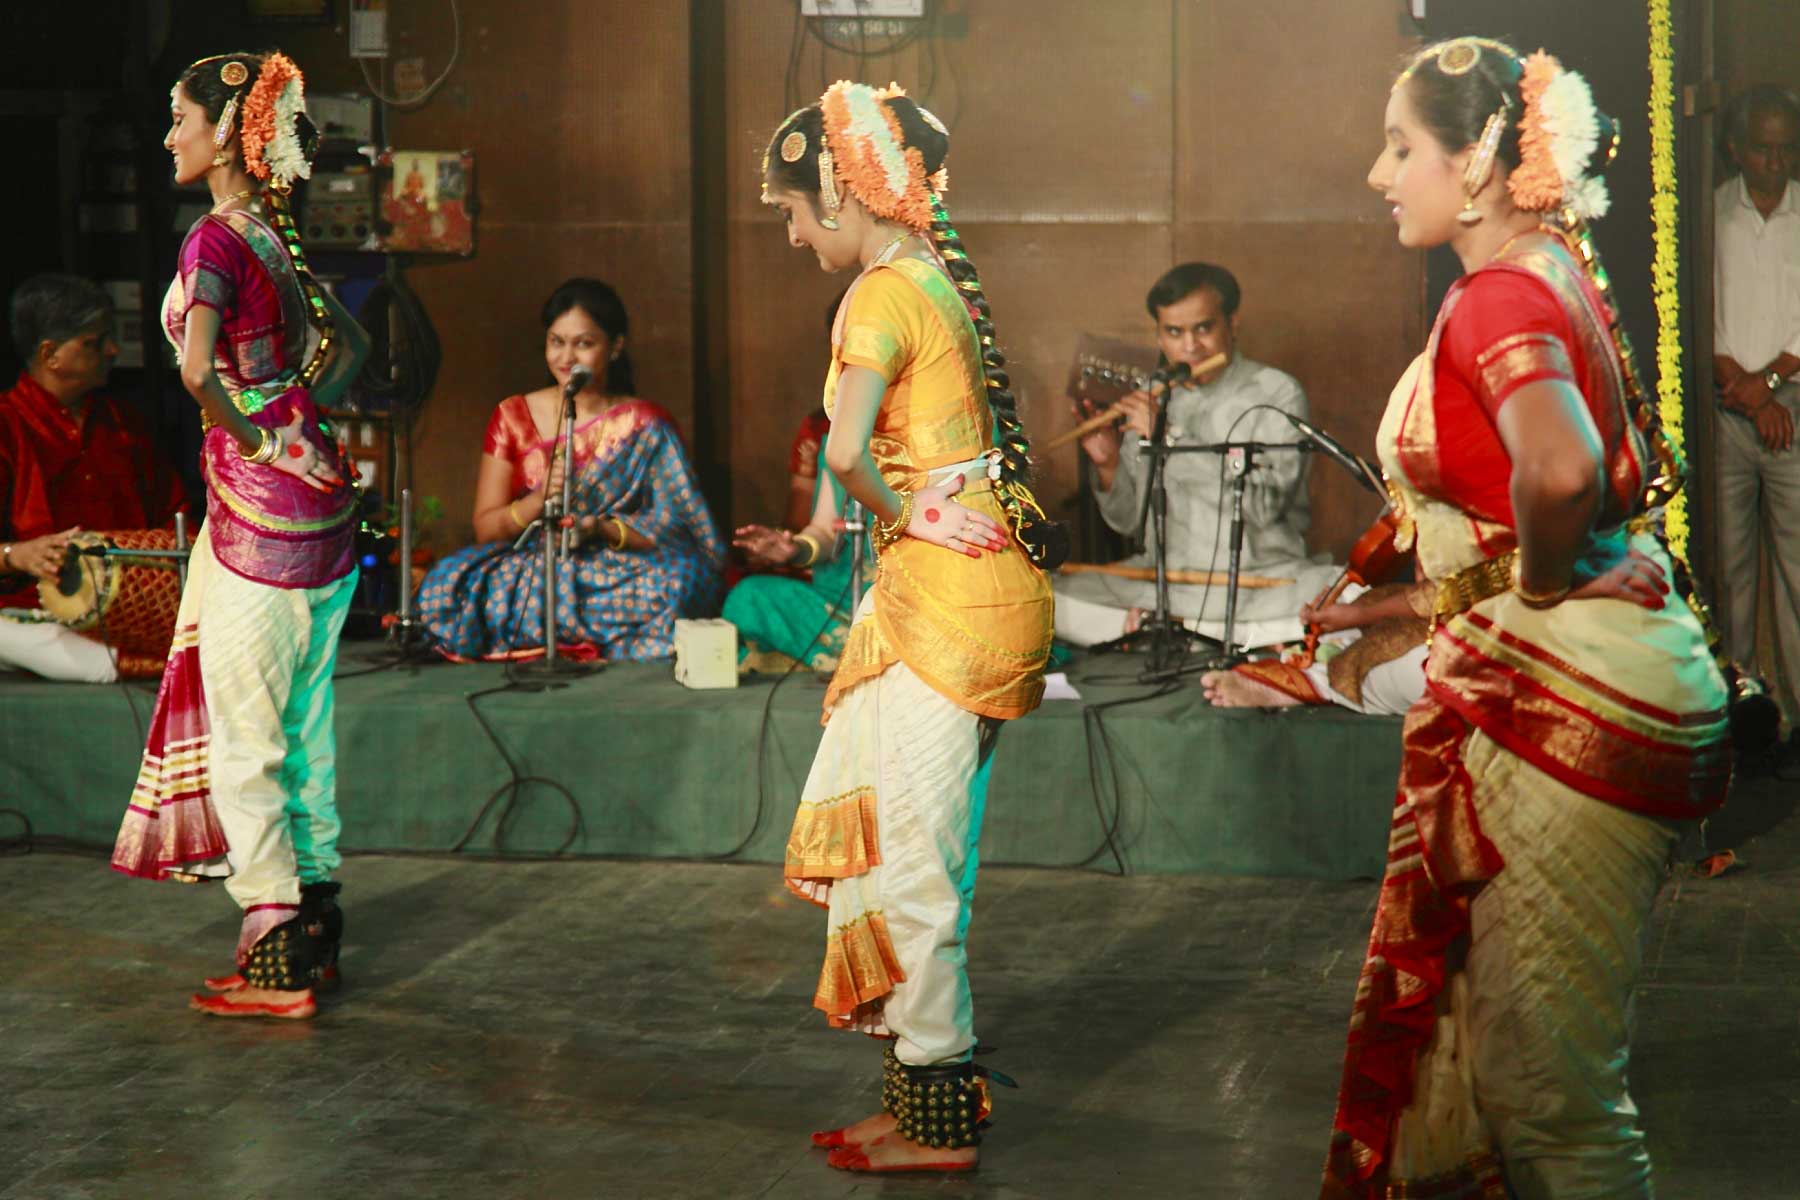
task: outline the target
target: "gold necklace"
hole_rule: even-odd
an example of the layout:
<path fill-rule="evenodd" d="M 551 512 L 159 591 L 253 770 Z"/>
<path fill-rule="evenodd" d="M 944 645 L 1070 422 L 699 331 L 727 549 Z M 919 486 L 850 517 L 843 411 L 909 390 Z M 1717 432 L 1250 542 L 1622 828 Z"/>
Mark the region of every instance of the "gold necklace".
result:
<path fill-rule="evenodd" d="M 881 248 L 871 260 L 869 266 L 882 265 L 891 260 L 897 247 L 911 236 L 911 230 L 905 230 L 895 236 L 885 244 Z"/>
<path fill-rule="evenodd" d="M 254 188 L 239 191 L 222 198 L 214 204 L 211 210 L 213 214 L 219 213 L 227 206 L 237 201 L 254 197 L 256 193 Z"/>

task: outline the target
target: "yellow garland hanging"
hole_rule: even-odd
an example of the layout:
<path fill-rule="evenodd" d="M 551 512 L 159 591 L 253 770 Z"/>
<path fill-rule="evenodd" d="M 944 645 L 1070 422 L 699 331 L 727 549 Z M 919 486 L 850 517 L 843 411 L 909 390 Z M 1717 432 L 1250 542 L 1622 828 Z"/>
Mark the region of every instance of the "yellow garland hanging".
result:
<path fill-rule="evenodd" d="M 1678 244 L 1678 200 L 1675 158 L 1671 0 L 1648 0 L 1649 47 L 1651 84 L 1649 106 L 1654 255 L 1653 260 L 1653 292 L 1658 321 L 1656 348 L 1658 403 L 1663 432 L 1679 457 L 1684 457 L 1685 431 L 1683 401 Z M 1665 507 L 1665 526 L 1668 542 L 1675 555 L 1686 558 L 1689 529 L 1685 493 L 1677 493 Z"/>

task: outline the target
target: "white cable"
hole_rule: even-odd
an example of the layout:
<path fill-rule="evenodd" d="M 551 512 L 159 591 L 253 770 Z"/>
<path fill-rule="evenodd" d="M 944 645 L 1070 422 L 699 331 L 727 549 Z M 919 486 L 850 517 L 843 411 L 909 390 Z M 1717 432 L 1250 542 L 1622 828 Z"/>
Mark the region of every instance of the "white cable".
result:
<path fill-rule="evenodd" d="M 367 58 L 361 58 L 357 60 L 366 84 L 374 97 L 387 106 L 399 108 L 417 107 L 428 101 L 449 76 L 457 64 L 460 53 L 460 18 L 458 0 L 449 0 L 453 24 L 453 47 L 449 61 L 440 75 L 421 91 L 406 98 L 391 97 L 383 92 L 380 84 L 370 73 Z"/>

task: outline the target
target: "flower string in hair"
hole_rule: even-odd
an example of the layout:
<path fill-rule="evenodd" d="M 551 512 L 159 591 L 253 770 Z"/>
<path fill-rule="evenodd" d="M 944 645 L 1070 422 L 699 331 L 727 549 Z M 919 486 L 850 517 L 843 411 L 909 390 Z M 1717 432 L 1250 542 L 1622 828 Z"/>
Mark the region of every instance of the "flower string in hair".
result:
<path fill-rule="evenodd" d="M 304 80 L 298 66 L 278 51 L 267 56 L 243 103 L 240 126 L 246 172 L 284 193 L 291 188 L 294 179 L 310 177 L 311 168 L 299 139 L 296 120 L 304 111 Z"/>
<path fill-rule="evenodd" d="M 1564 68 L 1557 59 L 1541 50 L 1525 59 L 1520 87 L 1526 110 L 1521 120 L 1521 165 L 1508 182 L 1516 204 L 1531 211 L 1551 211 L 1566 205 L 1585 221 L 1603 217 L 1610 207 L 1610 197 L 1604 182 L 1586 173 L 1601 137 L 1601 123 L 1588 82 L 1578 73 Z"/>
<path fill-rule="evenodd" d="M 935 180 L 948 180 L 941 170 L 928 178 L 920 150 L 906 146 L 898 120 L 884 101 L 906 95 L 896 83 L 879 90 L 848 81 L 837 81 L 820 99 L 826 145 L 834 174 L 873 215 L 901 223 L 917 231 L 931 226 Z M 822 193 L 834 191 L 828 180 L 821 178 Z"/>

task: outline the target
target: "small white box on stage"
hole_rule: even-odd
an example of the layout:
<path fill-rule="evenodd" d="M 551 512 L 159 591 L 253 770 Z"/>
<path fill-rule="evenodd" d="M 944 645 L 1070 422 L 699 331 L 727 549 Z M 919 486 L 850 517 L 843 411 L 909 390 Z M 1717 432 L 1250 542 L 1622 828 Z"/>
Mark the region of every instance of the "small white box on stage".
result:
<path fill-rule="evenodd" d="M 738 686 L 737 655 L 737 628 L 724 619 L 676 619 L 674 633 L 675 660 L 674 675 L 677 682 L 694 689 L 734 688 Z"/>

